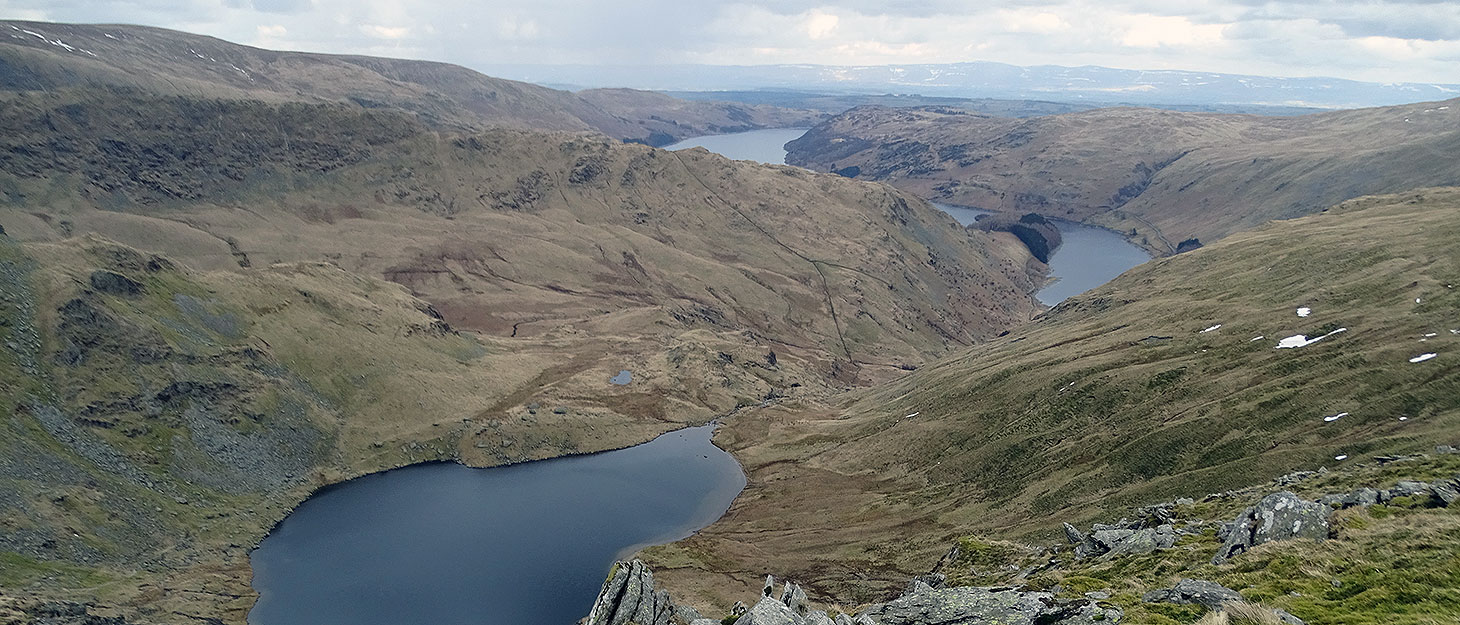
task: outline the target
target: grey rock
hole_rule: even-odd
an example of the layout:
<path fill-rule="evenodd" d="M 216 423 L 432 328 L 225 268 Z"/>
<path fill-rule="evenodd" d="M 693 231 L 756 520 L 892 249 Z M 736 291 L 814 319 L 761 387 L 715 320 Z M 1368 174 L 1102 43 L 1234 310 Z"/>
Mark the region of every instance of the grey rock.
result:
<path fill-rule="evenodd" d="M 1155 603 L 1197 604 L 1214 611 L 1221 609 L 1227 603 L 1244 601 L 1242 596 L 1235 591 L 1210 581 L 1189 579 L 1182 579 L 1173 588 L 1150 591 L 1143 596 L 1143 602 Z"/>
<path fill-rule="evenodd" d="M 750 611 L 736 621 L 737 625 L 802 625 L 802 619 L 786 605 L 771 597 L 767 596 L 761 599 Z"/>
<path fill-rule="evenodd" d="M 1279 608 L 1273 610 L 1274 614 L 1284 623 L 1288 625 L 1306 625 L 1306 623 L 1301 619 Z"/>
<path fill-rule="evenodd" d="M 1379 492 L 1375 489 L 1369 488 L 1359 488 L 1351 493 L 1345 502 L 1348 507 L 1357 506 L 1367 506 L 1377 504 Z"/>
<path fill-rule="evenodd" d="M 1212 564 L 1221 564 L 1255 546 L 1269 542 L 1296 538 L 1327 539 L 1329 532 L 1329 516 L 1332 508 L 1313 502 L 1305 502 L 1290 492 L 1286 491 L 1265 496 L 1258 504 L 1247 509 L 1234 520 L 1231 531 L 1213 558 Z"/>
<path fill-rule="evenodd" d="M 1460 448 L 1448 445 L 1440 445 L 1435 448 L 1435 453 L 1441 455 L 1450 454 L 1455 454 L 1460 453 Z"/>
<path fill-rule="evenodd" d="M 762 588 L 762 596 L 769 597 L 772 595 L 774 588 L 774 577 L 771 575 L 767 575 Z"/>
<path fill-rule="evenodd" d="M 1437 480 L 1429 484 L 1433 496 L 1437 499 L 1445 506 L 1453 506 L 1457 500 L 1460 500 L 1460 478 L 1447 479 Z"/>
<path fill-rule="evenodd" d="M 834 625 L 854 625 L 852 618 L 844 614 L 840 614 L 835 617 L 834 621 Z"/>
<path fill-rule="evenodd" d="M 823 611 L 813 611 L 806 615 L 803 622 L 803 625 L 835 625 L 835 622 Z"/>
<path fill-rule="evenodd" d="M 1378 497 L 1379 503 L 1388 504 L 1394 499 L 1403 497 L 1426 496 L 1431 494 L 1429 484 L 1423 482 L 1413 481 L 1399 481 L 1394 487 L 1380 491 Z"/>
<path fill-rule="evenodd" d="M 1174 526 L 1169 523 L 1163 523 L 1154 527 L 1132 529 L 1132 525 L 1138 527 L 1139 523 L 1123 520 L 1120 524 L 1112 525 L 1098 524 L 1092 525 L 1092 531 L 1088 536 L 1069 524 L 1064 524 L 1064 529 L 1067 540 L 1075 545 L 1075 555 L 1077 559 L 1093 556 L 1139 554 L 1149 553 L 1158 549 L 1169 549 L 1175 545 L 1176 533 Z M 1170 516 L 1152 513 L 1147 516 L 1148 519 L 1165 518 Z"/>
<path fill-rule="evenodd" d="M 901 597 L 889 603 L 871 606 L 857 617 L 860 621 L 864 617 L 879 625 L 927 625 L 947 623 L 997 623 L 1001 625 L 1076 625 L 1119 622 L 1121 614 L 1118 610 L 1103 608 L 1086 599 L 1057 601 L 1052 594 L 1041 592 L 1023 592 L 1005 588 L 957 587 Z"/>
<path fill-rule="evenodd" d="M 1195 501 L 1190 498 L 1179 498 L 1174 501 L 1177 506 L 1188 506 L 1195 505 Z"/>
<path fill-rule="evenodd" d="M 694 621 L 703 619 L 703 616 L 695 608 L 688 606 L 675 606 L 673 609 L 674 620 L 685 623 L 691 623 Z"/>
<path fill-rule="evenodd" d="M 1217 534 L 1218 540 L 1225 542 L 1230 536 L 1235 528 L 1235 524 L 1228 522 L 1222 522 L 1218 525 Z"/>
<path fill-rule="evenodd" d="M 901 596 L 909 596 L 931 592 L 934 590 L 931 586 L 919 579 L 914 579 L 909 582 L 907 587 L 904 591 Z"/>
<path fill-rule="evenodd" d="M 143 285 L 139 282 L 121 274 L 105 270 L 97 270 L 90 275 L 89 282 L 94 289 L 100 292 L 109 294 L 129 297 L 139 295 L 143 289 Z"/>
<path fill-rule="evenodd" d="M 914 577 L 912 581 L 920 581 L 927 585 L 933 589 L 943 588 L 946 584 L 947 579 L 947 575 L 940 573 L 931 573 Z"/>
<path fill-rule="evenodd" d="M 859 615 L 852 620 L 852 625 L 878 625 L 878 623 L 868 616 L 864 615 Z"/>
<path fill-rule="evenodd" d="M 1426 494 L 1430 493 L 1429 484 L 1423 482 L 1413 481 L 1399 481 L 1392 490 L 1397 493 L 1403 493 L 1398 496 L 1410 496 Z"/>
<path fill-rule="evenodd" d="M 780 601 L 798 615 L 804 616 L 807 613 L 809 600 L 803 589 L 798 585 L 788 581 L 784 585 Z"/>
<path fill-rule="evenodd" d="M 721 621 L 718 620 L 701 618 L 689 622 L 689 625 L 721 625 Z"/>
<path fill-rule="evenodd" d="M 1279 486 L 1289 486 L 1307 480 L 1319 474 L 1314 471 L 1298 471 L 1277 478 L 1274 482 Z"/>
<path fill-rule="evenodd" d="M 1071 544 L 1075 546 L 1074 552 L 1077 559 L 1081 559 L 1092 556 L 1102 554 L 1106 551 L 1089 536 L 1080 531 L 1068 523 L 1063 524 L 1066 537 Z"/>
<path fill-rule="evenodd" d="M 1169 549 L 1173 547 L 1176 539 L 1175 528 L 1169 524 L 1163 524 L 1155 528 L 1137 530 L 1122 542 L 1111 546 L 1110 554 L 1145 554 L 1161 549 Z"/>
<path fill-rule="evenodd" d="M 1319 498 L 1318 503 L 1332 508 L 1345 509 L 1353 507 L 1374 505 L 1380 501 L 1380 491 L 1370 488 L 1359 488 L 1352 492 L 1343 494 L 1329 494 Z"/>
<path fill-rule="evenodd" d="M 1091 532 L 1091 538 L 1098 544 L 1108 550 L 1131 537 L 1135 534 L 1135 530 L 1127 529 L 1102 529 Z"/>
<path fill-rule="evenodd" d="M 587 625 L 674 625 L 675 606 L 671 603 L 668 592 L 656 589 L 652 573 L 641 561 L 636 559 L 629 562 L 615 562 L 613 574 L 605 582 L 587 620 Z"/>
<path fill-rule="evenodd" d="M 1069 523 L 1063 523 L 1063 528 L 1067 542 L 1073 545 L 1078 545 L 1084 542 L 1087 538 L 1085 534 Z"/>
<path fill-rule="evenodd" d="M 737 601 L 732 605 L 731 612 L 731 616 L 742 616 L 748 612 L 748 607 L 741 601 Z"/>

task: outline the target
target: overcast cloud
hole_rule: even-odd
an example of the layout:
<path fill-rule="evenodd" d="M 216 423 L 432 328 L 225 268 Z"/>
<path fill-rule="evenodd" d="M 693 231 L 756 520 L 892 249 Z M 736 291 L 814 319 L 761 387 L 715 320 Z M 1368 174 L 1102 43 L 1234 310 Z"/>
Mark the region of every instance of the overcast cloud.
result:
<path fill-rule="evenodd" d="M 799 63 L 849 65 L 994 61 L 1016 64 L 1098 65 L 1137 69 L 1174 69 L 1287 76 L 1330 76 L 1371 81 L 1460 83 L 1460 2 L 1453 0 L 1334 0 L 1265 2 L 1252 0 L 1110 0 L 1105 2 L 1018 0 L 990 3 L 943 0 L 854 0 L 832 3 L 807 0 L 699 2 L 692 0 L 443 0 L 432 2 L 389 0 L 137 0 L 110 2 L 75 0 L 0 0 L 0 17 L 73 22 L 137 23 L 191 31 L 262 47 L 442 60 L 472 67 L 517 63 L 640 64 L 679 63 L 744 64 Z"/>

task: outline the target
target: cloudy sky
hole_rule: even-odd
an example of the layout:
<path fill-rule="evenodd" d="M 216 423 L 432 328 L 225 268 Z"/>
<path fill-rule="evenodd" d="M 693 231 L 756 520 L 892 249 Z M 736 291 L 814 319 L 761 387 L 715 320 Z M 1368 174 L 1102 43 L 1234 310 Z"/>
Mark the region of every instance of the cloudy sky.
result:
<path fill-rule="evenodd" d="M 711 1 L 681 0 L 204 0 L 0 0 L 0 17 L 60 21 L 140 23 L 202 33 L 256 46 L 324 52 L 359 53 L 448 61 L 472 67 L 517 63 L 638 64 L 689 63 L 736 64 L 807 63 L 846 65 L 994 61 L 1016 64 L 1100 65 L 1136 69 L 1177 69 L 1286 76 L 1330 76 L 1360 80 L 1460 83 L 1460 0 L 1327 0 L 1266 2 L 1261 0 L 1005 0 L 997 3 L 947 0 L 783 0 Z"/>

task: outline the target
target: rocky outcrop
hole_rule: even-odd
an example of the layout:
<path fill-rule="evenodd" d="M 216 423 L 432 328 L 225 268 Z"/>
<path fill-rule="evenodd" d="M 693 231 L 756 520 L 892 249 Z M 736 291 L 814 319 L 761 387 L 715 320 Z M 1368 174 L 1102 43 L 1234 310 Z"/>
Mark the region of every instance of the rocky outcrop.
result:
<path fill-rule="evenodd" d="M 1304 501 L 1292 492 L 1284 491 L 1264 497 L 1258 504 L 1247 509 L 1232 522 L 1222 545 L 1212 560 L 1213 564 L 1220 564 L 1258 545 L 1273 541 L 1300 538 L 1323 540 L 1329 537 L 1329 516 L 1331 508 L 1315 502 Z"/>
<path fill-rule="evenodd" d="M 1143 601 L 1147 603 L 1169 603 L 1195 605 L 1200 605 L 1211 611 L 1215 612 L 1233 609 L 1246 603 L 1244 598 L 1236 591 L 1214 582 L 1182 578 L 1173 588 L 1153 590 L 1144 594 Z M 1281 609 L 1271 609 L 1271 614 L 1279 621 L 1287 625 L 1306 625 L 1303 620 Z M 1249 605 L 1244 605 L 1247 611 L 1267 609 Z"/>
<path fill-rule="evenodd" d="M 641 561 L 636 559 L 629 562 L 616 562 L 613 571 L 605 582 L 585 624 L 588 625 L 682 625 L 701 618 L 697 612 L 680 609 L 672 603 L 668 592 L 657 589 L 652 573 Z"/>
<path fill-rule="evenodd" d="M 1093 556 L 1149 553 L 1158 549 L 1168 549 L 1174 546 L 1176 539 L 1176 531 L 1173 525 L 1164 523 L 1154 527 L 1141 527 L 1139 522 L 1134 523 L 1123 520 L 1121 524 L 1113 525 L 1095 524 L 1089 534 L 1085 534 L 1068 523 L 1064 524 L 1064 531 L 1067 539 L 1074 546 L 1076 559 L 1081 559 Z"/>
<path fill-rule="evenodd" d="M 94 289 L 100 292 L 109 294 L 129 297 L 141 294 L 143 289 L 142 284 L 124 275 L 109 270 L 96 270 L 89 277 L 89 282 Z"/>
<path fill-rule="evenodd" d="M 1052 593 L 1022 591 L 1010 588 L 963 587 L 935 588 L 929 581 L 941 584 L 942 580 L 924 576 L 913 580 L 904 594 L 893 601 L 868 607 L 855 616 L 840 614 L 833 618 L 823 611 L 811 611 L 806 592 L 796 583 L 784 582 L 780 593 L 775 592 L 775 578 L 767 576 L 759 601 L 748 610 L 739 601 L 731 611 L 737 625 L 939 625 L 995 623 L 1002 625 L 1089 625 L 1096 623 L 1118 624 L 1123 616 L 1119 608 L 1102 606 L 1090 599 L 1058 600 Z M 639 560 L 616 563 L 584 625 L 717 625 L 720 621 L 704 618 L 693 609 L 674 605 L 667 592 L 656 588 L 651 571 Z"/>
<path fill-rule="evenodd" d="M 1090 599 L 1061 600 L 1046 592 L 1028 592 L 1005 588 L 958 587 L 938 590 L 928 590 L 900 597 L 894 601 L 869 607 L 859 615 L 879 625 L 914 625 L 996 623 L 1004 625 L 1067 625 L 1120 622 L 1123 613 L 1115 607 L 1103 607 Z"/>
<path fill-rule="evenodd" d="M 1243 601 L 1243 597 L 1235 591 L 1210 581 L 1190 579 L 1181 579 L 1173 588 L 1156 590 L 1144 594 L 1143 601 L 1149 603 L 1199 604 L 1210 610 L 1220 610 L 1225 604 Z"/>

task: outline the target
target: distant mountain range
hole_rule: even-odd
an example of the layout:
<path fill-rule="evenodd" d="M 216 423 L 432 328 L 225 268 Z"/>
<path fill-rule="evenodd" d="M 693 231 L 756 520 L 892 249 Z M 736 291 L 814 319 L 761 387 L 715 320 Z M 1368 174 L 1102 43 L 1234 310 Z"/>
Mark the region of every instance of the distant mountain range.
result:
<path fill-rule="evenodd" d="M 625 86 L 643 89 L 679 91 L 792 89 L 844 94 L 886 93 L 952 97 L 1052 100 L 1104 104 L 1167 105 L 1175 104 L 1293 106 L 1323 108 L 1348 108 L 1391 105 L 1450 98 L 1460 94 L 1460 84 L 1374 83 L 1322 77 L 1288 78 L 1171 70 L 1132 70 L 1092 66 L 1070 67 L 1048 65 L 1027 67 L 991 62 L 970 63 L 858 66 L 799 65 L 730 66 L 708 65 L 593 65 L 495 65 L 478 68 L 492 75 L 567 88 Z"/>

